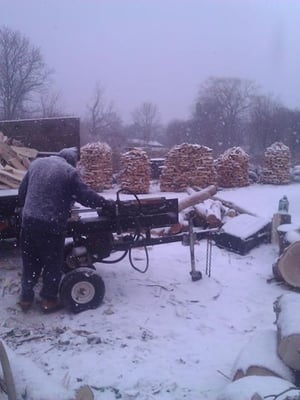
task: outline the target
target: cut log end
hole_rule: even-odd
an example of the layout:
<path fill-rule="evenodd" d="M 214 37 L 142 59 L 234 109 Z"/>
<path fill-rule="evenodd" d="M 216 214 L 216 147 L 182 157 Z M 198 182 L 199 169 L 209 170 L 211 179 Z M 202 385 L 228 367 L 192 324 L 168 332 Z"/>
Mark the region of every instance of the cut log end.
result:
<path fill-rule="evenodd" d="M 277 268 L 279 274 L 285 282 L 292 286 L 296 288 L 300 288 L 300 262 L 299 264 L 300 256 L 300 241 L 297 241 L 286 248 L 282 256 L 278 260 L 276 268 Z"/>
<path fill-rule="evenodd" d="M 281 337 L 278 344 L 278 354 L 285 364 L 294 369 L 298 371 L 300 371 L 300 334 L 293 334 L 295 335 L 290 335 L 285 337 Z"/>

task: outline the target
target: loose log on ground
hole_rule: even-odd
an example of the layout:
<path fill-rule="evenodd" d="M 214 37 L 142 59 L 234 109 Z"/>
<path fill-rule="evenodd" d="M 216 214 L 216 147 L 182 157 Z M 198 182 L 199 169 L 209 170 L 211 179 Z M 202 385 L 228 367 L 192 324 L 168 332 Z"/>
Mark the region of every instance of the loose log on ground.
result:
<path fill-rule="evenodd" d="M 239 206 L 233 202 L 229 201 L 227 201 L 219 197 L 215 196 L 212 197 L 213 200 L 217 200 L 219 201 L 225 206 L 236 211 L 241 214 L 245 214 L 245 213 L 253 216 L 257 216 L 257 214 L 251 212 Z"/>
<path fill-rule="evenodd" d="M 276 314 L 276 320 L 278 336 L 277 343 L 277 350 L 279 356 L 287 366 L 296 370 L 300 371 L 300 315 L 299 311 L 300 307 L 300 294 L 292 293 L 288 293 L 279 297 L 274 304 L 274 310 Z"/>
<path fill-rule="evenodd" d="M 248 376 L 233 382 L 227 385 L 219 394 L 216 398 L 216 400 L 262 400 L 267 397 L 274 400 L 276 398 L 282 400 L 286 397 L 279 397 L 275 396 L 287 391 L 286 395 L 295 396 L 299 395 L 300 391 L 290 382 L 277 377 L 265 376 Z"/>
<path fill-rule="evenodd" d="M 186 208 L 193 206 L 198 203 L 202 202 L 207 199 L 212 197 L 217 191 L 217 189 L 215 185 L 211 185 L 206 188 L 201 190 L 201 191 L 195 193 L 180 200 L 178 206 L 179 212 L 185 209 Z"/>
<path fill-rule="evenodd" d="M 300 241 L 296 241 L 285 248 L 282 254 L 278 259 L 276 263 L 276 268 L 280 277 L 289 285 L 295 288 L 300 288 Z"/>
<path fill-rule="evenodd" d="M 206 203 L 210 200 L 207 200 L 200 204 L 196 204 L 194 207 L 195 211 L 196 211 L 197 215 L 202 223 L 207 225 L 212 228 L 220 227 L 223 224 L 222 219 L 222 206 L 221 202 L 215 201 L 213 201 L 208 204 Z"/>
<path fill-rule="evenodd" d="M 242 350 L 238 356 L 233 369 L 233 380 L 237 380 L 247 376 L 255 375 L 258 376 L 276 376 L 294 383 L 295 381 L 295 377 L 291 369 L 287 366 L 284 363 L 279 357 L 277 353 L 277 331 L 269 329 L 257 332 L 249 341 Z"/>

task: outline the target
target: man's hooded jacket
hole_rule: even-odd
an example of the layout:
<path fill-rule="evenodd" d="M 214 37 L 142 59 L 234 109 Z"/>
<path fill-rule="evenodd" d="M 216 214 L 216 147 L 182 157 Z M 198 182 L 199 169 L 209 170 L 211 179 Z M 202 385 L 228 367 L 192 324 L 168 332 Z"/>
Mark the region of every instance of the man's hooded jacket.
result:
<path fill-rule="evenodd" d="M 61 150 L 57 155 L 44 158 L 38 158 L 32 162 L 20 185 L 18 196 L 19 206 L 23 207 L 22 216 L 22 227 L 34 222 L 41 222 L 49 231 L 59 234 L 65 231 L 71 207 L 75 201 L 87 207 L 95 208 L 105 206 L 107 201 L 84 183 L 81 179 L 79 173 L 75 168 L 78 157 L 76 148 L 69 148 Z"/>

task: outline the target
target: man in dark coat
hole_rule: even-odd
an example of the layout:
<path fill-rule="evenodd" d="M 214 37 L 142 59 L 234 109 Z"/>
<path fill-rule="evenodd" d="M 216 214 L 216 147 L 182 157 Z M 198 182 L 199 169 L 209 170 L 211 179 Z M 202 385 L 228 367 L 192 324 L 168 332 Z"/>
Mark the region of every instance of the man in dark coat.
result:
<path fill-rule="evenodd" d="M 19 205 L 22 209 L 21 230 L 20 240 L 21 244 L 23 265 L 21 298 L 19 304 L 23 311 L 27 311 L 31 306 L 34 300 L 34 288 L 42 274 L 41 307 L 43 312 L 50 312 L 59 308 L 58 291 L 61 278 L 64 259 L 64 247 L 65 233 L 72 204 L 76 202 L 91 208 L 101 207 L 108 209 L 114 207 L 114 201 L 104 199 L 82 181 L 76 167 L 78 157 L 77 148 L 68 148 L 60 151 L 58 155 L 37 159 L 32 162 L 20 185 L 18 197 Z"/>

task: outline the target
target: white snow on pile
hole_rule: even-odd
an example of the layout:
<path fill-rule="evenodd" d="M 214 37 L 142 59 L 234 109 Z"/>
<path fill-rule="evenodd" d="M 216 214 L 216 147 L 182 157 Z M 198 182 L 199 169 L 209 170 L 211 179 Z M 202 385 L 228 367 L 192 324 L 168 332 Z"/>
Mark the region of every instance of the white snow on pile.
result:
<path fill-rule="evenodd" d="M 250 237 L 265 227 L 270 221 L 263 218 L 250 215 L 246 214 L 241 214 L 232 218 L 222 226 L 222 230 L 226 233 L 242 239 L 246 239 Z"/>

